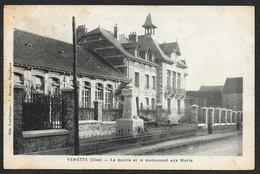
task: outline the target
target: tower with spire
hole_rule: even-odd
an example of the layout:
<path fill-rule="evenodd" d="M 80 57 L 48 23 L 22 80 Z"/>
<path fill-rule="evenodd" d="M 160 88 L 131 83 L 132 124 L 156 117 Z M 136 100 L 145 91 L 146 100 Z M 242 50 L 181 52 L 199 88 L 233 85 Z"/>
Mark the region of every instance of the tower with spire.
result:
<path fill-rule="evenodd" d="M 155 28 L 158 28 L 152 23 L 151 14 L 150 12 L 146 18 L 145 22 L 142 27 L 145 28 L 145 34 L 155 34 Z"/>

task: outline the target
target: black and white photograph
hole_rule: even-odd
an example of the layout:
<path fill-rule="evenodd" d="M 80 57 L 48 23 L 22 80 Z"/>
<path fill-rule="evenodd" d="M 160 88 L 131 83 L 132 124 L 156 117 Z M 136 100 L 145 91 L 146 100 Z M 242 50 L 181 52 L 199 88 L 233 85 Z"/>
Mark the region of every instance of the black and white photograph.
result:
<path fill-rule="evenodd" d="M 254 169 L 254 97 L 255 23 L 253 6 L 93 6 L 51 6 L 31 5 L 33 6 L 6 5 L 4 9 L 4 146 L 4 168 L 17 169 L 156 169 L 162 170 L 179 169 L 237 170 Z"/>

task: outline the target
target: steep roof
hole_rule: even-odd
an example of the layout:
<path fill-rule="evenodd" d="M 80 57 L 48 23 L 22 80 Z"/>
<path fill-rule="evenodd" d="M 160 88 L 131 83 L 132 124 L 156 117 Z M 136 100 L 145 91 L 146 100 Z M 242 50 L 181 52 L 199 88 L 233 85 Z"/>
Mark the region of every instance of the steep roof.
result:
<path fill-rule="evenodd" d="M 171 43 L 166 43 L 160 44 L 160 47 L 165 54 L 168 55 L 172 54 L 174 51 L 178 57 L 179 55 L 180 57 L 181 53 L 177 42 L 173 42 Z"/>
<path fill-rule="evenodd" d="M 50 38 L 27 32 L 15 29 L 14 34 L 14 64 L 21 66 L 28 66 L 35 67 L 40 69 L 44 69 L 62 72 L 73 72 L 73 46 L 72 44 Z M 124 75 L 103 58 L 94 52 L 90 50 L 86 50 L 79 46 L 77 48 L 78 74 L 86 75 L 98 78 L 116 80 L 123 81 L 125 82 L 129 80 Z"/>
<path fill-rule="evenodd" d="M 223 88 L 223 86 L 201 86 L 199 90 L 200 91 L 208 92 L 217 91 L 221 92 Z"/>
<path fill-rule="evenodd" d="M 174 62 L 174 60 L 169 57 L 162 49 L 160 46 L 160 45 L 153 37 L 153 35 L 149 34 L 145 34 L 147 35 L 142 35 L 138 37 L 138 39 L 143 50 L 146 50 L 150 48 L 152 51 L 157 53 L 157 59 L 164 61 L 168 63 L 173 64 Z M 182 61 L 178 60 L 177 61 L 177 66 L 184 67 L 182 68 L 187 68 L 187 67 Z M 172 43 L 171 46 L 173 45 Z M 168 52 L 168 49 L 167 50 Z"/>
<path fill-rule="evenodd" d="M 151 16 L 150 12 L 146 18 L 145 22 L 142 27 L 145 28 L 157 28 L 152 22 Z"/>
<path fill-rule="evenodd" d="M 84 37 L 93 36 L 91 35 L 101 34 L 113 45 L 124 55 L 132 59 L 133 60 L 141 62 L 154 66 L 158 66 L 158 65 L 152 62 L 145 60 L 140 57 L 136 57 L 131 54 L 125 50 L 121 43 L 117 40 L 111 32 L 102 28 L 99 27 L 89 32 L 82 37 Z M 87 47 L 87 45 L 86 43 L 82 43 L 83 46 Z"/>
<path fill-rule="evenodd" d="M 241 77 L 237 77 L 233 78 L 228 78 L 226 79 L 224 87 L 222 93 L 226 94 L 229 93 L 243 93 L 243 78 Z"/>

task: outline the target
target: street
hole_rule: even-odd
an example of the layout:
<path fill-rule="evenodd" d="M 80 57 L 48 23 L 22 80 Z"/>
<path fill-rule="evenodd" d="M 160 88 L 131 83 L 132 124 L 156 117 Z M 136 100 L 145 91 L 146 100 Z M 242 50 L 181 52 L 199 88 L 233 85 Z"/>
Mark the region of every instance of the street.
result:
<path fill-rule="evenodd" d="M 178 148 L 173 149 L 164 151 L 162 152 L 157 152 L 150 154 L 153 155 L 170 155 L 183 156 L 181 155 L 190 156 L 241 156 L 242 154 L 242 134 L 239 134 L 232 137 L 228 137 L 208 142 L 205 142 L 198 144 L 189 145 Z"/>

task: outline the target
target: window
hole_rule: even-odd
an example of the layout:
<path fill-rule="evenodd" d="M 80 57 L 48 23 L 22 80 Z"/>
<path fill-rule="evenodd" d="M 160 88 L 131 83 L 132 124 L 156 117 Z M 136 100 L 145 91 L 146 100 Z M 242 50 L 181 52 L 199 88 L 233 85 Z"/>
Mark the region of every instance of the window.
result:
<path fill-rule="evenodd" d="M 176 72 L 173 71 L 172 74 L 172 87 L 175 88 L 176 88 Z"/>
<path fill-rule="evenodd" d="M 181 87 L 181 73 L 177 73 L 177 88 L 180 89 Z"/>
<path fill-rule="evenodd" d="M 171 99 L 169 98 L 167 98 L 167 105 L 168 113 L 172 112 L 171 111 Z"/>
<path fill-rule="evenodd" d="M 113 102 L 113 86 L 111 85 L 107 85 L 106 91 L 105 94 L 105 109 L 112 109 L 113 105 L 112 106 Z"/>
<path fill-rule="evenodd" d="M 51 95 L 58 95 L 60 92 L 60 80 L 57 78 L 49 78 L 48 81 L 48 93 Z"/>
<path fill-rule="evenodd" d="M 103 100 L 103 84 L 99 83 L 97 83 L 96 86 L 95 96 L 95 100 Z"/>
<path fill-rule="evenodd" d="M 14 82 L 17 83 L 23 84 L 23 75 L 18 73 L 14 73 Z"/>
<path fill-rule="evenodd" d="M 167 70 L 167 87 L 170 87 L 171 85 L 171 71 L 169 70 Z"/>
<path fill-rule="evenodd" d="M 139 87 L 139 73 L 137 72 L 135 72 L 135 86 L 138 87 Z"/>
<path fill-rule="evenodd" d="M 149 98 L 146 98 L 146 108 L 148 111 L 149 107 Z"/>
<path fill-rule="evenodd" d="M 152 83 L 153 87 L 152 85 L 153 89 L 155 89 L 156 84 L 155 83 L 155 76 L 152 76 Z"/>
<path fill-rule="evenodd" d="M 91 107 L 91 102 L 90 98 L 91 94 L 91 84 L 89 82 L 85 82 L 82 90 L 82 94 L 81 107 L 83 108 L 87 108 Z"/>
<path fill-rule="evenodd" d="M 152 109 L 155 110 L 156 109 L 155 102 L 155 98 L 152 98 Z"/>
<path fill-rule="evenodd" d="M 32 76 L 32 88 L 33 92 L 39 93 L 43 93 L 44 91 L 44 78 L 40 76 L 34 75 L 36 76 Z"/>
<path fill-rule="evenodd" d="M 178 99 L 177 104 L 178 114 L 182 113 L 181 112 L 181 106 L 180 99 Z"/>
<path fill-rule="evenodd" d="M 149 75 L 145 75 L 146 77 L 146 88 L 149 89 Z"/>

